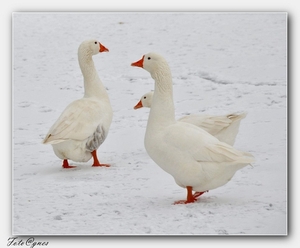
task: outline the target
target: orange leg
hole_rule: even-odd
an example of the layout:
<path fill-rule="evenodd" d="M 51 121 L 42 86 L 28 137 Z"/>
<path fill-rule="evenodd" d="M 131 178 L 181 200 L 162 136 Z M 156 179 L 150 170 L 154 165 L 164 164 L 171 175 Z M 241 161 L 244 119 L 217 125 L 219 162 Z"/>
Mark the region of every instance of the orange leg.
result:
<path fill-rule="evenodd" d="M 193 195 L 192 191 L 192 187 L 190 186 L 185 187 L 187 188 L 187 200 L 180 200 L 173 203 L 176 204 L 183 204 L 192 203 L 196 201 L 197 201 L 197 199 L 195 199 L 203 194 L 204 193 L 209 191 L 201 192 L 195 192 Z"/>
<path fill-rule="evenodd" d="M 76 166 L 70 166 L 67 159 L 65 159 L 64 158 L 62 167 L 67 169 L 70 168 L 76 168 Z"/>
<path fill-rule="evenodd" d="M 203 192 L 195 192 L 193 195 L 194 198 L 196 198 L 200 196 L 206 192 L 207 192 L 209 191 L 205 191 Z"/>
<path fill-rule="evenodd" d="M 97 153 L 95 149 L 92 153 L 91 151 L 94 161 L 94 162 L 92 166 L 95 167 L 101 166 L 110 167 L 110 165 L 108 164 L 100 164 L 100 163 L 97 157 Z"/>

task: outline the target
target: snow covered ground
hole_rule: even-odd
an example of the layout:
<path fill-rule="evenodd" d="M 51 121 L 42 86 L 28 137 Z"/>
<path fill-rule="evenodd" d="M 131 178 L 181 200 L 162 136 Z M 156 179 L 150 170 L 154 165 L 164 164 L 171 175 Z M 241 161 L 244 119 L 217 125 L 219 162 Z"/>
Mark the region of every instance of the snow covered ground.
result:
<path fill-rule="evenodd" d="M 108 13 L 62 13 L 17 13 L 13 15 L 13 107 L 13 144 L 12 231 L 14 235 L 286 235 L 288 226 L 287 187 L 287 17 L 285 12 L 235 13 L 218 12 L 154 13 Z M 149 109 L 132 110 L 134 106 L 143 94 L 153 89 L 154 83 L 148 72 L 129 65 L 151 51 L 162 54 L 168 61 L 173 75 L 176 116 L 199 113 L 222 114 L 239 111 L 247 111 L 248 115 L 241 123 L 240 131 L 234 147 L 252 153 L 256 159 L 256 163 L 237 172 L 227 185 L 204 194 L 197 203 L 184 205 L 173 205 L 173 201 L 185 198 L 187 192 L 175 183 L 172 177 L 159 168 L 147 155 L 143 142 Z M 61 168 L 61 160 L 56 157 L 50 145 L 42 145 L 42 139 L 67 104 L 83 95 L 83 82 L 77 59 L 77 50 L 80 43 L 88 38 L 96 38 L 109 49 L 109 53 L 99 54 L 93 57 L 101 79 L 108 91 L 114 111 L 113 122 L 107 139 L 97 152 L 102 163 L 111 163 L 111 168 L 92 168 L 90 163 L 71 163 L 79 166 L 75 169 L 65 170 Z"/>

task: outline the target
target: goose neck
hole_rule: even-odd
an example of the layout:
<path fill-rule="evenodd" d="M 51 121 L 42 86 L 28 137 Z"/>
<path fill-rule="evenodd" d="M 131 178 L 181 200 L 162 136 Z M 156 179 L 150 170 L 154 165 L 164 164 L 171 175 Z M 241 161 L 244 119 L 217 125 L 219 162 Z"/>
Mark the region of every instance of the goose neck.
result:
<path fill-rule="evenodd" d="M 96 71 L 94 63 L 91 55 L 87 54 L 79 54 L 79 63 L 81 71 L 85 81 L 91 81 L 96 78 L 98 77 L 97 71 Z"/>
<path fill-rule="evenodd" d="M 175 111 L 173 99 L 173 91 L 171 74 L 169 73 L 165 73 L 161 74 L 152 75 L 155 80 L 155 86 L 152 103 L 150 111 L 149 119 L 149 123 L 157 123 L 162 126 L 171 124 L 175 122 Z M 158 123 L 157 121 L 157 119 L 159 119 Z"/>
<path fill-rule="evenodd" d="M 172 76 L 169 68 L 166 66 L 167 67 L 163 67 L 158 70 L 155 70 L 152 74 L 151 72 L 151 76 L 155 81 L 155 87 L 156 87 L 158 91 L 164 92 L 168 92 L 172 94 L 172 90 L 173 88 L 172 84 L 173 84 L 172 80 Z"/>
<path fill-rule="evenodd" d="M 78 59 L 79 57 L 79 63 L 80 67 L 84 80 L 85 97 L 95 97 L 93 96 L 99 97 L 105 95 L 107 95 L 106 91 L 99 77 L 92 58 L 92 55 L 86 53 L 84 54 L 79 54 Z"/>

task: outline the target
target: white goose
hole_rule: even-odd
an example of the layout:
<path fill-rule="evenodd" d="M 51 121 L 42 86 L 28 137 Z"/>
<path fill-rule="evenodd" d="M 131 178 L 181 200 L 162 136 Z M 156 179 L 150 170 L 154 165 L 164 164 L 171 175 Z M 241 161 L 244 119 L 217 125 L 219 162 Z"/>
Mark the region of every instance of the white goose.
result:
<path fill-rule="evenodd" d="M 143 68 L 149 72 L 155 81 L 155 86 L 152 105 L 150 110 L 144 142 L 146 150 L 150 157 L 165 171 L 173 176 L 177 184 L 182 187 L 187 189 L 187 200 L 175 201 L 175 204 L 182 203 L 191 203 L 196 201 L 198 196 L 209 190 L 217 188 L 227 183 L 232 178 L 236 171 L 246 166 L 254 161 L 254 157 L 250 153 L 239 151 L 227 144 L 219 140 L 204 130 L 186 122 L 180 122 L 175 120 L 175 113 L 173 99 L 173 91 L 171 71 L 165 59 L 160 55 L 153 53 L 148 53 L 138 61 L 130 65 Z"/>
<path fill-rule="evenodd" d="M 63 168 L 73 168 L 76 166 L 70 166 L 67 160 L 72 160 L 78 162 L 87 162 L 93 157 L 94 161 L 92 166 L 104 166 L 109 167 L 110 165 L 100 163 L 97 157 L 97 150 L 106 138 L 112 121 L 113 112 L 107 92 L 101 81 L 95 68 L 92 56 L 102 52 L 110 51 L 95 39 L 82 42 L 78 50 L 78 58 L 80 67 L 83 75 L 85 92 L 83 98 L 76 100 L 68 105 L 57 120 L 50 129 L 43 142 L 45 144 L 51 144 L 57 157 L 63 160 Z"/>
<path fill-rule="evenodd" d="M 184 116 L 177 120 L 180 121 L 190 123 L 204 129 L 206 131 L 217 138 L 221 141 L 226 143 L 230 145 L 234 145 L 237 134 L 238 133 L 241 120 L 246 117 L 247 113 L 243 113 L 239 114 L 231 113 L 232 114 L 216 116 L 218 115 L 196 115 L 196 114 Z M 145 94 L 141 97 L 139 102 L 134 106 L 134 109 L 138 109 L 144 107 L 150 108 L 151 106 L 153 95 L 153 91 L 152 91 Z"/>

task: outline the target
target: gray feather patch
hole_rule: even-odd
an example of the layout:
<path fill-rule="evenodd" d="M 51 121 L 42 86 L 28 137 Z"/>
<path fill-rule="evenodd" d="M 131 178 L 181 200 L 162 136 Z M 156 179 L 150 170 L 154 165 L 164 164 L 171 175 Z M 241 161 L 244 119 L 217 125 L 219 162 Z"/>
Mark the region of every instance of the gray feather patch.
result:
<path fill-rule="evenodd" d="M 103 143 L 106 138 L 107 135 L 105 131 L 102 126 L 99 125 L 94 133 L 89 137 L 87 141 L 86 146 L 87 151 L 91 152 L 98 149 L 102 143 Z"/>

